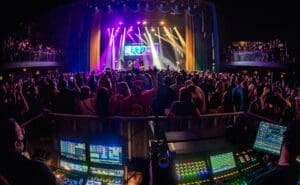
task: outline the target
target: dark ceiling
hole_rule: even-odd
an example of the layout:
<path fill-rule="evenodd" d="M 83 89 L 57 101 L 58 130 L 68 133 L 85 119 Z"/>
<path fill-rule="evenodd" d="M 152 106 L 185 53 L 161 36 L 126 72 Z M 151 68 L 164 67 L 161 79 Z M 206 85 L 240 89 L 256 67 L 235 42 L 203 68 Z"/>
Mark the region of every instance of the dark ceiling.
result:
<path fill-rule="evenodd" d="M 276 37 L 281 38 L 288 41 L 294 48 L 299 49 L 299 43 L 298 45 L 300 29 L 299 31 L 298 22 L 300 19 L 297 1 L 289 0 L 282 1 L 256 0 L 213 0 L 216 4 L 218 13 L 222 18 L 223 24 L 225 24 L 229 33 L 228 39 L 237 40 L 260 40 L 262 39 L 267 40 Z M 139 1 L 143 3 L 148 2 L 154 2 L 153 0 L 92 0 L 31 0 L 19 1 L 14 0 L 12 1 L 8 1 L 3 4 L 0 9 L 1 14 L 0 19 L 1 23 L 6 26 L 1 26 L 1 33 L 8 33 L 15 29 L 18 23 L 23 20 L 27 20 L 33 17 L 51 9 L 62 5 L 78 1 L 88 5 L 100 3 L 106 4 L 110 2 L 117 3 L 131 2 L 130 3 Z M 171 0 L 165 1 L 159 0 L 155 0 L 157 2 L 197 2 L 200 0 Z"/>

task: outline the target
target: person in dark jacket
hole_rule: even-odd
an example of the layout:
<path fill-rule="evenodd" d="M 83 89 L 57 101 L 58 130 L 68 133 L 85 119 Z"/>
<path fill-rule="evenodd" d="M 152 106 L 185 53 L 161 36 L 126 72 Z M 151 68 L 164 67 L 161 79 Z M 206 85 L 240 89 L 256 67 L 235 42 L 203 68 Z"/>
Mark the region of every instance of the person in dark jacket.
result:
<path fill-rule="evenodd" d="M 56 180 L 55 176 L 52 172 L 43 162 L 35 160 L 30 159 L 23 154 L 24 146 L 24 138 L 25 138 L 23 130 L 15 120 L 11 118 L 9 119 L 1 120 L 0 125 L 0 174 L 8 181 L 10 185 L 25 185 L 23 184 L 32 185 L 56 185 Z"/>

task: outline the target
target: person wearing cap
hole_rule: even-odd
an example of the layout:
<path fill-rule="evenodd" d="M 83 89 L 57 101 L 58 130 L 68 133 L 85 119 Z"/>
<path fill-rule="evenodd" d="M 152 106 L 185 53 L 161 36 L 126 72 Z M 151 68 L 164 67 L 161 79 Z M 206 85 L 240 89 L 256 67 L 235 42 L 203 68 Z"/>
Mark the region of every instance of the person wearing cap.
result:
<path fill-rule="evenodd" d="M 141 80 L 136 80 L 133 82 L 132 89 L 132 94 L 120 101 L 120 111 L 121 115 L 126 116 L 150 116 L 151 114 L 151 107 L 152 99 L 155 94 L 157 90 L 157 83 L 155 71 L 149 70 L 149 72 L 151 76 L 153 85 L 152 89 L 148 90 L 144 90 L 144 82 Z"/>

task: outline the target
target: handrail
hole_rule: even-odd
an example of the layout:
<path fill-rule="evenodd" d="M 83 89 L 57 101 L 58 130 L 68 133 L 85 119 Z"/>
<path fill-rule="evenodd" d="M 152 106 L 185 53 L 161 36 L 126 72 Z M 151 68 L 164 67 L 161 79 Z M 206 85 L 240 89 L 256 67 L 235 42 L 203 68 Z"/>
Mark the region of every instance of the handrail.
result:
<path fill-rule="evenodd" d="M 25 128 L 26 127 L 33 122 L 38 119 L 42 117 L 43 115 L 44 117 L 44 113 L 41 113 L 36 116 L 28 120 L 22 124 L 22 127 Z"/>
<path fill-rule="evenodd" d="M 247 112 L 247 115 L 249 115 L 256 118 L 257 119 L 263 120 L 271 123 L 279 123 L 275 121 L 270 119 L 256 114 L 251 112 Z"/>
<path fill-rule="evenodd" d="M 161 137 L 160 132 L 164 130 L 164 128 L 160 128 L 160 123 L 163 124 L 169 121 L 175 121 L 186 120 L 187 123 L 192 120 L 202 124 L 193 124 L 206 126 L 206 121 L 200 120 L 203 118 L 212 118 L 215 120 L 219 117 L 223 116 L 227 118 L 227 116 L 233 116 L 244 115 L 245 112 L 218 113 L 203 114 L 199 117 L 185 116 L 179 116 L 172 118 L 165 116 L 145 116 L 147 117 L 140 116 L 136 117 L 130 116 L 129 117 L 123 116 L 111 116 L 105 117 L 94 115 L 84 115 L 72 114 L 54 113 L 47 113 L 49 121 L 53 119 L 59 121 L 56 123 L 63 123 L 57 125 L 58 127 L 62 126 L 61 131 L 64 136 L 70 134 L 76 137 L 90 137 L 91 134 L 96 134 L 92 132 L 98 131 L 99 133 L 106 132 L 105 127 L 101 127 L 107 122 L 112 121 L 119 121 L 126 124 L 121 124 L 117 126 L 116 132 L 121 136 L 123 136 L 127 144 L 128 159 L 130 159 L 134 156 L 142 156 L 149 152 L 145 148 L 146 146 L 144 145 L 151 135 L 152 138 L 157 139 Z M 141 133 L 138 127 L 142 125 L 145 126 L 148 121 L 153 121 L 154 125 L 150 125 L 151 133 L 150 135 L 144 135 L 144 131 Z M 82 132 L 79 124 L 90 129 Z M 86 120 L 89 124 L 91 120 L 94 126 L 90 127 L 86 126 Z M 97 128 L 93 127 L 95 126 L 93 121 L 99 121 L 99 124 Z M 136 144 L 137 140 L 142 140 L 143 144 Z M 217 134 L 213 133 L 208 136 L 215 137 Z M 190 125 L 189 129 L 197 129 Z M 136 134 L 138 133 L 143 135 L 138 137 Z M 139 126 L 134 124 L 140 122 Z M 63 126 L 66 120 L 66 127 Z M 94 129 L 91 133 L 91 128 Z M 163 127 L 167 126 L 168 125 L 163 125 Z M 208 119 L 211 124 L 211 120 Z"/>
<path fill-rule="evenodd" d="M 33 122 L 39 119 L 43 116 L 50 116 L 68 118 L 74 118 L 91 119 L 95 119 L 114 120 L 120 120 L 129 121 L 127 120 L 136 121 L 141 120 L 145 121 L 156 120 L 189 120 L 194 119 L 192 120 L 208 117 L 231 116 L 230 115 L 236 116 L 237 115 L 242 115 L 246 113 L 242 111 L 239 112 L 221 113 L 204 114 L 199 117 L 185 116 L 177 116 L 173 118 L 170 118 L 166 116 L 149 116 L 145 117 L 139 116 L 140 117 L 126 116 L 114 116 L 104 117 L 93 115 L 84 115 L 74 114 L 54 113 L 41 113 L 34 117 L 28 120 L 22 124 L 22 127 L 25 128 L 31 124 Z M 257 115 L 253 114 L 254 117 L 257 117 L 261 119 L 264 119 L 265 121 L 274 122 L 274 121 L 269 120 L 266 118 L 261 118 Z"/>
<path fill-rule="evenodd" d="M 83 115 L 73 114 L 55 113 L 48 113 L 47 115 L 51 116 L 64 117 L 71 118 L 69 117 L 76 118 L 98 119 L 113 120 L 113 119 L 120 120 L 146 120 L 165 119 L 177 119 L 181 120 L 190 119 L 200 119 L 204 117 L 217 117 L 221 116 L 240 115 L 245 114 L 245 112 L 241 111 L 240 112 L 222 113 L 216 113 L 208 114 L 204 114 L 199 117 L 185 116 L 177 116 L 174 118 L 170 118 L 166 116 L 150 116 L 144 117 L 140 116 L 136 117 L 130 116 L 112 116 L 104 117 L 93 115 Z"/>

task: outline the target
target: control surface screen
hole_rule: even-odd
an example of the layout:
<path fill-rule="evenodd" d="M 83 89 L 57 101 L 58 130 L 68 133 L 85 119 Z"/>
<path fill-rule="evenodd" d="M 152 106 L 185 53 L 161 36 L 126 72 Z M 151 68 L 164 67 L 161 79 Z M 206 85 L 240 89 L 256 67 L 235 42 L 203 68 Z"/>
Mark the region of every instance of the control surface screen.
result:
<path fill-rule="evenodd" d="M 60 140 L 60 155 L 69 159 L 79 160 L 82 161 L 86 161 L 86 145 L 85 143 L 69 141 L 67 140 Z"/>
<path fill-rule="evenodd" d="M 234 156 L 232 152 L 228 152 L 230 153 L 226 153 L 215 155 L 210 156 L 210 160 L 213 174 L 221 172 L 232 169 L 236 167 L 236 162 L 235 164 Z"/>
<path fill-rule="evenodd" d="M 122 147 L 118 146 L 112 146 L 96 145 L 92 144 L 88 147 L 90 147 L 90 158 L 91 162 L 107 164 L 120 165 L 124 164 L 123 163 L 123 154 Z"/>
<path fill-rule="evenodd" d="M 80 164 L 74 163 L 67 161 L 61 159 L 60 162 L 59 166 L 60 166 L 61 169 L 68 171 L 74 171 L 86 173 L 88 172 L 88 165 L 84 164 Z"/>
<path fill-rule="evenodd" d="M 279 156 L 280 155 L 281 147 L 283 139 L 283 134 L 286 130 L 287 128 L 284 126 L 274 124 L 266 122 L 261 121 L 259 126 L 255 142 L 253 148 L 253 149 L 264 152 Z"/>

